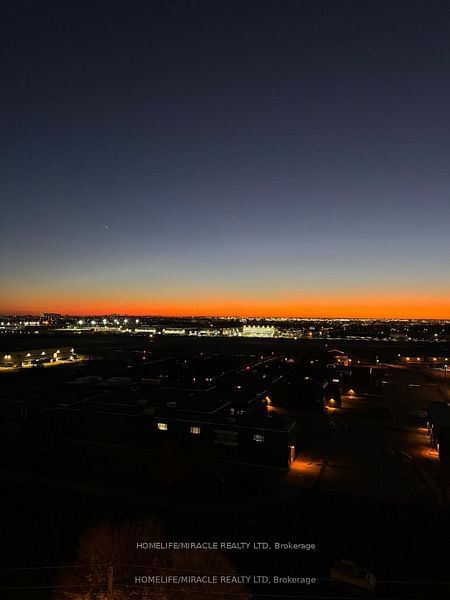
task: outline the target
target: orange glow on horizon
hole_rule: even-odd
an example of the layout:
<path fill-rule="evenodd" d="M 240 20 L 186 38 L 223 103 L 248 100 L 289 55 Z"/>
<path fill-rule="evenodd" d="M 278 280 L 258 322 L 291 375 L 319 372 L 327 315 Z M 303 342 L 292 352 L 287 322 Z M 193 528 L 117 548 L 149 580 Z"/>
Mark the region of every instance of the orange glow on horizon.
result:
<path fill-rule="evenodd" d="M 398 295 L 394 297 L 384 296 L 371 296 L 361 297 L 327 294 L 298 300 L 290 298 L 283 301 L 278 298 L 269 300 L 259 301 L 252 298 L 215 297 L 200 293 L 196 297 L 190 296 L 176 302 L 162 299 L 130 301 L 120 296 L 94 299 L 83 297 L 78 299 L 73 296 L 69 298 L 62 293 L 59 299 L 57 294 L 41 295 L 29 303 L 24 301 L 0 305 L 0 312 L 4 314 L 37 314 L 44 312 L 79 315 L 114 314 L 176 316 L 262 317 L 301 318 L 345 318 L 418 319 L 450 319 L 450 301 L 448 297 Z"/>

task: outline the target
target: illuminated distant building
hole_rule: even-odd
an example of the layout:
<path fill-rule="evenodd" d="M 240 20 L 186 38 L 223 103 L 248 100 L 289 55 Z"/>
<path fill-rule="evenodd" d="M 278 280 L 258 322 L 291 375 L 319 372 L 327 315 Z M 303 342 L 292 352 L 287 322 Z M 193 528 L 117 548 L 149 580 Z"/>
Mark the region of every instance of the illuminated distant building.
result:
<path fill-rule="evenodd" d="M 53 348 L 35 349 L 27 351 L 17 351 L 0 355 L 0 367 L 16 368 L 23 367 L 29 367 L 53 363 L 58 363 L 68 361 L 72 361 L 77 359 L 77 355 L 74 348 L 66 347 L 62 347 L 58 348 Z"/>
<path fill-rule="evenodd" d="M 278 332 L 277 328 L 273 326 L 257 325 L 244 325 L 242 332 L 242 336 L 246 337 L 250 337 L 271 338 L 276 336 Z"/>
<path fill-rule="evenodd" d="M 349 365 L 349 357 L 342 351 L 337 349 L 333 349 L 328 351 L 328 363 L 330 364 L 348 367 Z"/>
<path fill-rule="evenodd" d="M 225 336 L 229 336 L 233 337 L 234 336 L 241 336 L 242 334 L 242 328 L 240 327 L 230 327 L 226 328 L 222 328 L 222 335 Z"/>
<path fill-rule="evenodd" d="M 186 334 L 186 329 L 182 328 L 178 328 L 172 327 L 174 328 L 164 328 L 161 332 L 165 335 L 172 335 L 185 336 Z"/>
<path fill-rule="evenodd" d="M 46 324 L 52 324 L 57 323 L 62 320 L 62 315 L 58 313 L 41 313 L 40 320 Z"/>

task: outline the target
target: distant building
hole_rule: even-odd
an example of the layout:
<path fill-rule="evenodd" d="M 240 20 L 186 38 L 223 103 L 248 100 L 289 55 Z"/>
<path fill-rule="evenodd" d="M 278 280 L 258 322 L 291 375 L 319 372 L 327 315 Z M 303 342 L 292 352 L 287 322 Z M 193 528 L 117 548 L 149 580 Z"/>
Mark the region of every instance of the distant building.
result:
<path fill-rule="evenodd" d="M 404 364 L 406 364 L 411 367 L 414 366 L 423 366 L 423 364 L 433 367 L 441 367 L 449 363 L 448 357 L 440 356 L 411 356 L 397 356 L 397 362 Z"/>
<path fill-rule="evenodd" d="M 9 353 L 4 353 L 0 355 L 0 367 L 26 367 L 35 366 L 48 363 L 52 363 L 71 360 L 75 360 L 77 356 L 74 348 L 68 347 L 61 347 L 59 348 L 44 348 L 22 351 L 17 351 Z"/>
<path fill-rule="evenodd" d="M 328 363 L 336 365 L 345 366 L 345 367 L 349 366 L 349 357 L 343 351 L 336 349 L 332 349 L 327 352 L 328 359 Z"/>
<path fill-rule="evenodd" d="M 186 329 L 182 328 L 177 328 L 174 327 L 170 328 L 163 328 L 162 333 L 165 335 L 173 335 L 184 336 L 187 334 Z"/>
<path fill-rule="evenodd" d="M 273 326 L 259 325 L 244 325 L 242 331 L 242 336 L 246 337 L 250 337 L 271 338 L 276 336 L 278 332 L 277 328 Z"/>
<path fill-rule="evenodd" d="M 62 319 L 62 315 L 58 313 L 42 313 L 40 317 L 41 322 L 45 322 L 44 323 L 49 325 L 59 323 Z"/>
<path fill-rule="evenodd" d="M 232 337 L 241 336 L 242 334 L 242 327 L 225 327 L 227 328 L 222 328 L 222 334 L 223 336 Z"/>

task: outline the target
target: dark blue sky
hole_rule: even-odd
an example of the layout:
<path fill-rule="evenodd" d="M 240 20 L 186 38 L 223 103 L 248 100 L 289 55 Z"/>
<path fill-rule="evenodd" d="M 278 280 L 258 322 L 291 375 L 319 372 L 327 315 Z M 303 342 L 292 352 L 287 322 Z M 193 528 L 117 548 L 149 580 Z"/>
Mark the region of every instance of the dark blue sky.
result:
<path fill-rule="evenodd" d="M 221 313 L 330 314 L 391 314 L 450 317 L 449 247 L 450 133 L 450 4 L 446 1 L 346 0 L 130 2 L 3 1 L 1 5 L 1 112 L 2 118 L 0 190 L 2 199 L 1 242 L 2 293 L 0 309 L 28 311 L 53 310 L 79 312 L 97 310 Z"/>

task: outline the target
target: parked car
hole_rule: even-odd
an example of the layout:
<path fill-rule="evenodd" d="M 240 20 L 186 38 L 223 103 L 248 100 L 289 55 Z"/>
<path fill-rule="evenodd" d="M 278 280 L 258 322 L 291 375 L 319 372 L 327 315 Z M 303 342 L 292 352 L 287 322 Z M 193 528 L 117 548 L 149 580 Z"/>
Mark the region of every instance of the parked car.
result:
<path fill-rule="evenodd" d="M 332 583 L 351 587 L 353 589 L 367 594 L 371 594 L 375 591 L 376 579 L 374 575 L 368 568 L 359 566 L 353 560 L 342 558 L 335 561 L 330 573 L 331 581 Z"/>

